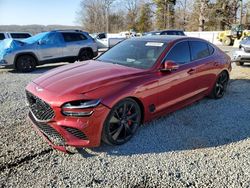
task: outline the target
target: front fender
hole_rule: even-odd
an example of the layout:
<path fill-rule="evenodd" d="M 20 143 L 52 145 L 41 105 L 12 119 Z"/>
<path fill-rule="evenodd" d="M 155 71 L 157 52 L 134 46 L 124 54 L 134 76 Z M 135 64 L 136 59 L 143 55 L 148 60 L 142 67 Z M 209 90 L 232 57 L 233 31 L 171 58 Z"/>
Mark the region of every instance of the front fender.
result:
<path fill-rule="evenodd" d="M 121 100 L 130 96 L 131 96 L 135 97 L 136 95 L 135 89 L 133 87 L 129 86 L 131 84 L 128 82 L 121 82 L 123 83 L 108 86 L 102 87 L 99 88 L 90 92 L 83 94 L 89 98 L 98 99 L 99 99 L 101 95 L 101 103 L 109 108 L 111 108 L 117 103 Z"/>

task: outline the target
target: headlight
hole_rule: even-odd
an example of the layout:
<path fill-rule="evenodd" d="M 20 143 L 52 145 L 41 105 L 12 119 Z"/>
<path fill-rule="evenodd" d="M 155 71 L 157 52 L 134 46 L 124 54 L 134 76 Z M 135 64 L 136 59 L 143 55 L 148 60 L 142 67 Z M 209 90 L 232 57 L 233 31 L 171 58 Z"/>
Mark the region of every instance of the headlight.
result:
<path fill-rule="evenodd" d="M 68 102 L 62 106 L 62 114 L 67 116 L 82 117 L 89 116 L 93 114 L 93 110 L 90 109 L 96 107 L 100 104 L 100 100 L 99 99 L 97 100 L 79 101 Z"/>

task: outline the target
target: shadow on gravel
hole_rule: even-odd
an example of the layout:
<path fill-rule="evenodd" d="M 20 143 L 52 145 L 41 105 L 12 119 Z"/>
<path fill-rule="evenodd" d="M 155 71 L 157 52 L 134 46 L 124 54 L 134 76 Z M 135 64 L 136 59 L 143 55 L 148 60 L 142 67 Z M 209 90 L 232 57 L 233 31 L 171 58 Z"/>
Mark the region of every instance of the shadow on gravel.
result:
<path fill-rule="evenodd" d="M 14 69 L 7 69 L 6 67 L 6 71 L 10 73 L 21 74 L 41 74 L 46 72 L 52 69 L 65 65 L 69 64 L 67 63 L 62 63 L 58 64 L 48 64 L 40 66 L 37 67 L 34 71 L 27 73 L 21 73 L 19 72 Z"/>
<path fill-rule="evenodd" d="M 232 80 L 227 93 L 221 100 L 215 100 L 206 98 L 188 107 L 148 123 L 142 126 L 134 137 L 126 144 L 119 146 L 110 146 L 103 144 L 100 148 L 91 149 L 90 152 L 82 150 L 80 153 L 83 157 L 90 157 L 90 153 L 95 153 L 91 156 L 98 155 L 103 152 L 109 155 L 121 156 L 121 155 L 154 154 L 186 150 L 193 150 L 201 148 L 217 147 L 230 144 L 235 142 L 239 142 L 244 140 L 250 138 L 250 95 L 249 91 L 250 87 L 250 80 L 246 79 L 247 80 Z"/>

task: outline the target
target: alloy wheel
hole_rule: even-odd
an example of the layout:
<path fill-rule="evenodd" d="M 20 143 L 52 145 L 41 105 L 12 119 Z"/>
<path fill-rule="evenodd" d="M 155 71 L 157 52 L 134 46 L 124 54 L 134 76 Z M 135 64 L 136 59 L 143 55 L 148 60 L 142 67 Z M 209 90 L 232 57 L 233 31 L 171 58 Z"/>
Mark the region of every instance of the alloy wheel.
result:
<path fill-rule="evenodd" d="M 134 100 L 130 99 L 127 99 L 117 104 L 112 110 L 110 114 L 106 123 L 105 137 L 104 141 L 108 141 L 108 143 L 116 145 L 122 144 L 126 142 L 133 136 L 137 129 L 140 124 L 141 118 L 141 111 L 139 106 Z"/>
<path fill-rule="evenodd" d="M 217 80 L 215 88 L 215 92 L 216 98 L 220 98 L 224 96 L 226 89 L 228 81 L 228 76 L 226 72 L 222 72 L 219 76 L 219 78 Z"/>

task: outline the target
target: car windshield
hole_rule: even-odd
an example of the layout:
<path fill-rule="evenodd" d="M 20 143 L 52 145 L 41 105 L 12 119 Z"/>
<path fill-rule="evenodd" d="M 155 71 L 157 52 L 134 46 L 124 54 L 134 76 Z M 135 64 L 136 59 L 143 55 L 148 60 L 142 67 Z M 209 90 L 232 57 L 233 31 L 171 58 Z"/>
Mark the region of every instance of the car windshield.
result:
<path fill-rule="evenodd" d="M 42 32 L 44 33 L 40 33 L 38 34 L 23 40 L 22 41 L 29 44 L 33 44 L 33 43 L 37 42 L 45 37 L 48 33 L 49 32 Z"/>
<path fill-rule="evenodd" d="M 107 63 L 112 63 L 121 65 L 131 67 L 142 69 L 147 69 L 152 67 L 155 63 L 167 45 L 167 43 L 163 42 L 153 41 L 149 41 L 129 40 L 125 40 L 112 48 L 98 58 L 97 60 Z"/>

